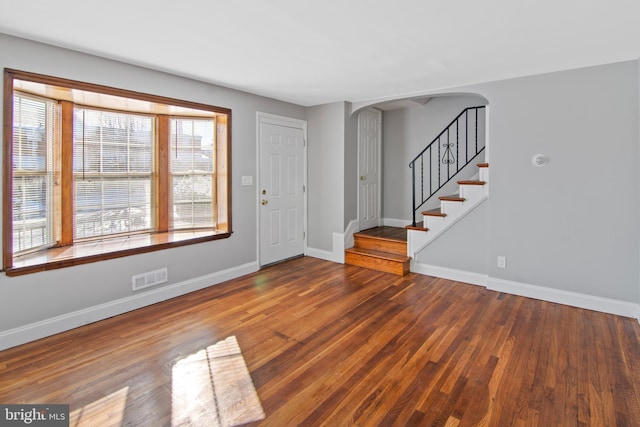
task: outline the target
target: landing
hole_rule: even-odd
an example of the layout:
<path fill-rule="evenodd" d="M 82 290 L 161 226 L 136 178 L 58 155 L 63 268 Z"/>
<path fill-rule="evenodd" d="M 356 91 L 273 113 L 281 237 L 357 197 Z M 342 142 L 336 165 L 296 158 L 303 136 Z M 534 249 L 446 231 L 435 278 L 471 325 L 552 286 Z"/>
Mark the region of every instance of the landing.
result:
<path fill-rule="evenodd" d="M 368 236 L 400 241 L 407 242 L 407 231 L 405 228 L 385 226 L 381 226 L 365 230 L 359 232 L 359 234 Z"/>

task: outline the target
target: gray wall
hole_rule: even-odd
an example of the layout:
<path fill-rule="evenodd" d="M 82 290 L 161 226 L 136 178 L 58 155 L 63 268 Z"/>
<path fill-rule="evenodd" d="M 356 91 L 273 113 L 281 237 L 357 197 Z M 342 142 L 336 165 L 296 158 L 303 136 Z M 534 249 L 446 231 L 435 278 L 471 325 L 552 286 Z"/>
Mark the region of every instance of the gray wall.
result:
<path fill-rule="evenodd" d="M 489 277 L 636 303 L 640 302 L 639 282 L 640 236 L 640 153 L 639 147 L 640 99 L 638 61 L 627 62 L 501 81 L 451 89 L 452 93 L 475 93 L 489 100 L 488 126 L 490 175 L 490 195 L 486 205 L 486 218 L 469 218 L 480 226 L 484 221 L 489 232 L 485 249 L 488 264 L 486 268 L 475 267 L 453 252 L 453 248 L 468 244 L 467 238 L 459 233 L 450 233 L 437 243 L 449 251 L 449 258 L 440 260 L 443 266 L 481 273 L 488 272 Z M 385 216 L 400 215 L 392 209 L 408 198 L 407 192 L 395 187 L 395 178 L 388 172 L 391 167 L 404 167 L 410 146 L 396 147 L 388 132 L 393 119 L 405 145 L 410 140 L 401 124 L 405 117 L 401 113 L 385 114 Z M 532 156 L 538 153 L 548 154 L 550 161 L 546 167 L 536 168 L 531 163 Z M 496 256 L 506 256 L 507 269 L 496 268 Z"/>
<path fill-rule="evenodd" d="M 453 119 L 467 107 L 485 105 L 487 101 L 483 97 L 468 95 L 453 95 L 455 96 L 435 97 L 424 105 L 416 103 L 411 107 L 392 110 L 383 112 L 383 168 L 384 172 L 383 193 L 383 217 L 388 219 L 403 220 L 408 224 L 411 220 L 411 171 L 409 164 Z M 442 194 L 451 194 L 457 190 L 457 186 L 453 180 L 450 185 L 444 188 Z M 465 179 L 478 172 L 477 168 L 472 167 L 456 179 Z M 423 210 L 430 209 L 440 204 L 435 197 L 423 206 Z M 472 165 L 482 161 L 485 157 L 479 157 Z M 483 129 L 479 129 L 480 138 L 484 134 Z"/>
<path fill-rule="evenodd" d="M 308 163 L 307 167 L 308 175 L 308 247 L 329 252 L 333 250 L 332 233 L 344 233 L 345 148 L 346 122 L 347 107 L 345 102 L 337 102 L 307 108 L 308 132 Z"/>
<path fill-rule="evenodd" d="M 490 104 L 490 145 L 489 274 L 493 277 L 625 301 L 639 302 L 638 281 L 640 202 L 638 188 L 639 176 L 638 61 L 622 63 L 497 82 L 478 87 Z M 550 159 L 548 166 L 541 168 L 532 167 L 531 158 L 535 153 L 545 153 Z M 495 260 L 498 255 L 507 256 L 507 269 L 497 269 Z"/>
<path fill-rule="evenodd" d="M 256 190 L 254 186 L 244 187 L 240 185 L 242 174 L 256 176 L 256 112 L 261 111 L 305 120 L 306 108 L 175 76 L 0 34 L 0 66 L 105 85 L 230 108 L 233 112 L 232 145 L 232 159 L 233 235 L 228 239 L 63 269 L 11 278 L 0 274 L 0 332 L 81 309 L 127 297 L 131 294 L 130 275 L 169 266 L 169 285 L 256 261 Z"/>

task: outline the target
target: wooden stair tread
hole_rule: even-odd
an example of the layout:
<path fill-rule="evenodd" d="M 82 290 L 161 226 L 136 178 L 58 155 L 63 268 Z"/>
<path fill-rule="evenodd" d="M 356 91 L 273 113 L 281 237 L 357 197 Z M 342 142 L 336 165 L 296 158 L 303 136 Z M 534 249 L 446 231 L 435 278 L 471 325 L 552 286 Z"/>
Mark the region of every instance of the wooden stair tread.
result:
<path fill-rule="evenodd" d="M 460 185 L 485 185 L 486 183 L 485 181 L 473 180 L 461 180 L 456 182 Z"/>
<path fill-rule="evenodd" d="M 411 225 L 412 224 L 405 226 L 405 229 L 409 230 L 413 230 L 425 232 L 429 230 L 424 225 L 424 221 L 419 221 L 421 222 L 417 222 L 415 226 Z"/>
<path fill-rule="evenodd" d="M 362 248 L 354 247 L 344 250 L 348 253 L 360 255 L 364 255 L 381 259 L 397 262 L 405 262 L 410 260 L 411 258 L 405 255 L 401 255 L 385 252 Z"/>
<path fill-rule="evenodd" d="M 489 163 L 479 163 L 478 162 L 477 167 L 482 168 L 487 168 L 489 167 Z"/>
<path fill-rule="evenodd" d="M 440 208 L 430 210 L 420 213 L 424 216 L 441 217 L 445 217 L 448 215 L 444 213 L 442 213 Z"/>
<path fill-rule="evenodd" d="M 465 198 L 462 198 L 456 195 L 451 195 L 447 196 L 443 196 L 439 197 L 439 200 L 444 201 L 463 202 L 465 201 Z"/>

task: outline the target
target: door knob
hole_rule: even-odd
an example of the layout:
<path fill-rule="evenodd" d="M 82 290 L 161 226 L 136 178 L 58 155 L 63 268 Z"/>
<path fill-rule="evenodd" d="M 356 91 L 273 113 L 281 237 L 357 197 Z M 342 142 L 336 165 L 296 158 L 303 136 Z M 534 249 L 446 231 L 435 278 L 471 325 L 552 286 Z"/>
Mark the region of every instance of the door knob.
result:
<path fill-rule="evenodd" d="M 360 180 L 362 181 L 366 180 L 366 177 L 364 176 L 360 176 Z"/>
<path fill-rule="evenodd" d="M 263 199 L 261 202 L 262 205 L 267 205 L 268 203 L 268 201 Z"/>

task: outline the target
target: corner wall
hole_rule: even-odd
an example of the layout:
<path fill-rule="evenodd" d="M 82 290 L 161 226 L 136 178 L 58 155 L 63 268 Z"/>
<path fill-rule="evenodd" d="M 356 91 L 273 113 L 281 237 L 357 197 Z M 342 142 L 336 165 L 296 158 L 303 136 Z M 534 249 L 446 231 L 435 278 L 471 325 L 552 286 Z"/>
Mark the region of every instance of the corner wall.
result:
<path fill-rule="evenodd" d="M 340 248 L 335 248 L 334 241 L 334 233 L 344 233 L 345 154 L 346 116 L 347 112 L 346 103 L 342 102 L 337 102 L 307 108 L 308 136 L 308 229 L 307 254 L 320 258 L 340 262 L 336 257 L 344 250 L 344 245 Z"/>

